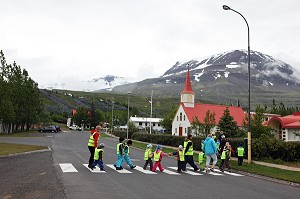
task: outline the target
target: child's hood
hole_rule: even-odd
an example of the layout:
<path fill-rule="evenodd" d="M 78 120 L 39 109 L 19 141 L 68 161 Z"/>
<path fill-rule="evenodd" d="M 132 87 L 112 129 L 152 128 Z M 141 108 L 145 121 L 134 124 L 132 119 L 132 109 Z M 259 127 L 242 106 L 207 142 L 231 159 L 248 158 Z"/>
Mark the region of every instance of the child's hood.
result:
<path fill-rule="evenodd" d="M 159 149 L 154 152 L 158 154 L 158 153 L 162 151 Z"/>

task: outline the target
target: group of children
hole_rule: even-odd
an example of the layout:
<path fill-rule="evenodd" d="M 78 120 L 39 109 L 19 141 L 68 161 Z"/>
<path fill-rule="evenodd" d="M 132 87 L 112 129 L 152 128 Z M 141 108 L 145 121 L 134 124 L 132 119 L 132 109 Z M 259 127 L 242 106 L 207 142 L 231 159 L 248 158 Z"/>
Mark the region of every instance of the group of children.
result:
<path fill-rule="evenodd" d="M 158 144 L 154 152 L 152 152 L 152 145 L 148 144 L 144 153 L 144 157 L 145 163 L 142 169 L 146 170 L 149 164 L 151 171 L 155 172 L 157 167 L 162 173 L 164 169 L 161 163 L 163 157 L 170 155 L 177 155 L 177 166 L 178 164 L 177 172 L 180 173 L 184 170 L 185 162 L 184 149 L 182 145 L 179 145 L 178 150 L 174 152 L 170 152 L 169 154 L 162 152 L 162 146 Z M 123 162 L 125 161 L 131 169 L 136 167 L 132 162 L 129 156 L 130 152 L 130 147 L 132 144 L 132 140 L 127 140 L 127 142 L 123 142 L 126 140 L 121 136 L 117 145 L 117 160 L 114 164 L 115 170 L 123 170 Z M 225 145 L 222 151 L 218 151 L 221 152 L 220 159 L 221 157 L 221 162 L 218 168 L 223 172 L 225 168 L 231 169 L 230 161 L 231 153 L 231 147 L 228 141 Z M 96 165 L 99 165 L 101 171 L 105 171 L 103 162 L 104 148 L 104 144 L 102 142 L 95 151 L 94 158 L 94 162 L 91 169 L 94 169 Z M 198 155 L 198 162 L 200 166 L 200 171 L 205 171 L 205 155 L 202 149 Z M 242 165 L 244 153 L 244 149 L 241 144 L 237 150 L 238 154 L 238 165 Z"/>

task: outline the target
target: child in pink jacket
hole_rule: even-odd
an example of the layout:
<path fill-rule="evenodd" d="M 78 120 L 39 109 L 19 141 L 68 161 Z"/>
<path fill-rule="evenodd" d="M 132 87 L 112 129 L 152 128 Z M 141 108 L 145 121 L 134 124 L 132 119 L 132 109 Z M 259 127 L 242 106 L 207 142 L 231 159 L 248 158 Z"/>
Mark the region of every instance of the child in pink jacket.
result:
<path fill-rule="evenodd" d="M 157 145 L 156 149 L 153 156 L 154 158 L 154 162 L 155 162 L 153 166 L 152 170 L 154 173 L 157 167 L 158 167 L 161 172 L 163 172 L 164 169 L 161 164 L 162 157 L 165 156 L 166 156 L 167 158 L 168 154 L 162 152 L 162 147 L 161 145 Z"/>

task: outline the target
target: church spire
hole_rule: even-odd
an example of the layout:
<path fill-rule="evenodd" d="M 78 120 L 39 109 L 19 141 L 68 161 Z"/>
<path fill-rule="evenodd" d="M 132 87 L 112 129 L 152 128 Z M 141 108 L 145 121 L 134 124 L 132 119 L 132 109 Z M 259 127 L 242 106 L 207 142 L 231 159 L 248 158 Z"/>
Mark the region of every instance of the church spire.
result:
<path fill-rule="evenodd" d="M 189 65 L 188 66 L 188 71 L 186 75 L 186 79 L 183 91 L 182 90 L 182 94 L 185 93 L 195 94 L 194 93 L 192 89 L 190 78 Z"/>
<path fill-rule="evenodd" d="M 192 89 L 190 78 L 189 65 L 188 66 L 188 71 L 186 75 L 186 79 L 183 91 L 181 93 L 181 102 L 187 107 L 191 107 L 193 108 L 194 106 L 194 102 L 195 104 L 194 99 L 195 95 Z"/>

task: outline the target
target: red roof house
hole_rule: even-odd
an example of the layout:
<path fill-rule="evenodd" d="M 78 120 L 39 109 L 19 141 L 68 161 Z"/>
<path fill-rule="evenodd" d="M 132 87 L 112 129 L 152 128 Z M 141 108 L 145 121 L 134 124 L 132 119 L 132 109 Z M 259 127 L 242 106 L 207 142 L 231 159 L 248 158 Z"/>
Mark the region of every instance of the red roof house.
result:
<path fill-rule="evenodd" d="M 300 112 L 296 112 L 292 115 L 291 115 L 280 117 L 272 117 L 268 122 L 268 126 L 272 127 L 274 130 L 275 136 L 279 139 L 285 140 L 288 141 L 300 141 Z"/>

